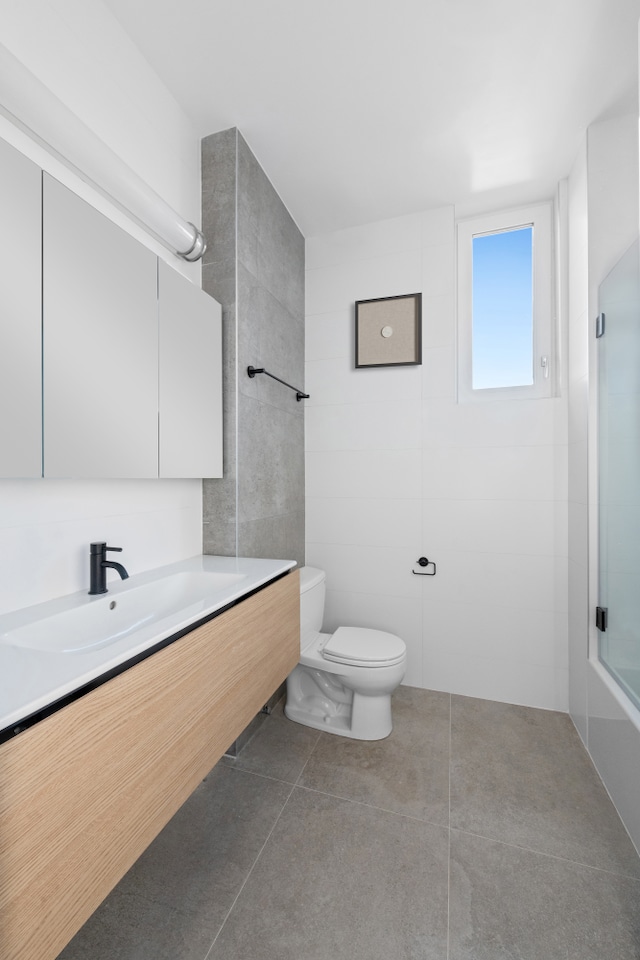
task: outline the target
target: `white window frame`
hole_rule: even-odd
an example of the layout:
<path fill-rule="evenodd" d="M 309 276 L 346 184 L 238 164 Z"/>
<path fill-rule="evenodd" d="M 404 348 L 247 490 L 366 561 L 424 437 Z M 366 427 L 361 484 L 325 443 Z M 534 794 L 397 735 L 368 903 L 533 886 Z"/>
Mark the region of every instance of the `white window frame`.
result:
<path fill-rule="evenodd" d="M 549 201 L 459 221 L 457 225 L 458 316 L 458 402 L 541 398 L 553 396 L 555 391 L 554 314 L 552 240 L 553 206 Z M 477 236 L 517 229 L 533 225 L 533 385 L 472 389 L 472 277 L 473 239 Z"/>

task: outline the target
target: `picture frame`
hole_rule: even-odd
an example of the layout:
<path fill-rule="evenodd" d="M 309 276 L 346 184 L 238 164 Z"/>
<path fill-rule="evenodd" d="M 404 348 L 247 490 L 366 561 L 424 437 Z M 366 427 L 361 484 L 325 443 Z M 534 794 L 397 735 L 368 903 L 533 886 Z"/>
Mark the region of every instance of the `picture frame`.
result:
<path fill-rule="evenodd" d="M 415 293 L 396 296 L 355 301 L 355 368 L 392 366 L 420 365 L 422 361 L 422 293 Z"/>

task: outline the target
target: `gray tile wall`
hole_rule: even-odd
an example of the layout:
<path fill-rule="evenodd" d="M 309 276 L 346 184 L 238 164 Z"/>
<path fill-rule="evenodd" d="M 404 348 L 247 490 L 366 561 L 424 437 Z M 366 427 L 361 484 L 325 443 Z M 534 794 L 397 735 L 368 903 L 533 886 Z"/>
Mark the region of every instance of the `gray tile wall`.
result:
<path fill-rule="evenodd" d="M 236 277 L 236 229 L 237 139 L 235 130 L 227 130 L 204 139 L 202 143 L 202 201 L 203 231 L 207 241 L 207 249 L 203 258 L 202 275 L 202 287 L 222 305 L 223 353 L 223 450 L 224 478 L 217 480 L 204 480 L 203 485 L 203 553 L 218 555 L 235 555 L 237 535 L 236 452 L 236 324 L 237 312 Z"/>
<path fill-rule="evenodd" d="M 304 403 L 296 401 L 295 393 L 262 375 L 250 380 L 245 371 L 249 365 L 263 368 L 297 387 L 304 388 L 304 238 L 247 144 L 236 128 L 203 139 L 202 162 L 203 192 L 203 228 L 209 244 L 203 262 L 203 287 L 223 305 L 225 478 L 204 481 L 203 552 L 215 554 L 290 558 L 304 564 Z"/>

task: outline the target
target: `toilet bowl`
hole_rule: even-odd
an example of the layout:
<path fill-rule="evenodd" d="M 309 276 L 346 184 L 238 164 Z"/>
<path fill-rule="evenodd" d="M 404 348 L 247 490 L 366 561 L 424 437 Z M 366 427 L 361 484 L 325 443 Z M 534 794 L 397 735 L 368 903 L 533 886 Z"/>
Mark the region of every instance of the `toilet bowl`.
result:
<path fill-rule="evenodd" d="M 287 698 L 285 714 L 290 719 L 313 728 L 355 739 L 376 740 L 386 738 L 392 730 L 391 695 L 403 678 L 406 667 L 406 646 L 399 637 L 382 631 L 360 627 L 340 627 L 332 634 L 320 632 L 324 612 L 325 572 L 311 567 L 303 567 L 300 571 L 301 656 L 299 662 L 287 679 Z"/>

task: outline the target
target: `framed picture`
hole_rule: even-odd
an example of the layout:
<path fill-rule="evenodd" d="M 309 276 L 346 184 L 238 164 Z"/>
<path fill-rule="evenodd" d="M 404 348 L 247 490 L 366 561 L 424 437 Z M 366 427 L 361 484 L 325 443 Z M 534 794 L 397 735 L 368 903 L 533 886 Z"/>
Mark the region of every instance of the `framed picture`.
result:
<path fill-rule="evenodd" d="M 421 342 L 421 293 L 368 300 L 356 301 L 355 308 L 355 364 L 355 368 L 404 365 L 417 365 L 422 363 Z"/>

